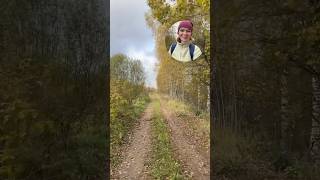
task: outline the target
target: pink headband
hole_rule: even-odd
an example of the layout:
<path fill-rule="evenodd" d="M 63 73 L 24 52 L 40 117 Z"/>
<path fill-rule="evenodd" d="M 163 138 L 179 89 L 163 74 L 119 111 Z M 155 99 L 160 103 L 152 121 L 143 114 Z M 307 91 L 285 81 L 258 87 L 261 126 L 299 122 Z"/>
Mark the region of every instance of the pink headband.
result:
<path fill-rule="evenodd" d="M 178 27 L 178 32 L 179 32 L 180 28 L 183 28 L 181 27 L 186 28 L 192 31 L 193 27 L 193 25 L 191 21 L 187 20 L 182 20 L 184 21 L 181 21 Z"/>

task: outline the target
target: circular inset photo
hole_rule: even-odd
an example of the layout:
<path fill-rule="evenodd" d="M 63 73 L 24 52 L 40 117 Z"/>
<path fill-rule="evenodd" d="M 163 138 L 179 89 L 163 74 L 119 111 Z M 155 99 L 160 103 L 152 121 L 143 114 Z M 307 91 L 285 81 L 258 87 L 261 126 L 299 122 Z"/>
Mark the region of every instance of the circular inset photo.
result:
<path fill-rule="evenodd" d="M 204 42 L 196 41 L 196 38 L 200 40 L 202 38 L 198 38 L 195 36 L 201 36 L 201 34 L 199 30 L 198 31 L 192 22 L 193 21 L 187 20 L 182 20 L 175 23 L 168 29 L 165 40 L 166 45 L 169 55 L 174 59 L 181 62 L 190 62 L 195 60 L 199 58 L 203 54 L 201 49 L 203 48 L 201 44 Z"/>

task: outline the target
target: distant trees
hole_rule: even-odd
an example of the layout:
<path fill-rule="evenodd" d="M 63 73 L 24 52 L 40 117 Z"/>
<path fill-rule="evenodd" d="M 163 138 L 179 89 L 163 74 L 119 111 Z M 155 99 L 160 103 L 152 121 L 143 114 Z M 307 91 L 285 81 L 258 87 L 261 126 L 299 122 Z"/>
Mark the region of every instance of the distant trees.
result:
<path fill-rule="evenodd" d="M 130 103 L 133 99 L 135 99 L 142 95 L 146 95 L 145 92 L 145 75 L 143 67 L 141 61 L 139 60 L 130 59 L 130 58 L 122 54 L 117 54 L 112 57 L 110 62 L 111 78 L 111 88 L 112 92 L 114 90 L 124 95 L 126 100 L 127 99 Z"/>

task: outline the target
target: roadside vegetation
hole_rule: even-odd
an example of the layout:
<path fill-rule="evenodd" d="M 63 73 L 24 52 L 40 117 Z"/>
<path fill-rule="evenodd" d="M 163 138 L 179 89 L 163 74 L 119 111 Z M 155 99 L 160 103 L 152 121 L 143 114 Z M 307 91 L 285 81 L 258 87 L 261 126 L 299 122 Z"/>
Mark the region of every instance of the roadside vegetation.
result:
<path fill-rule="evenodd" d="M 141 115 L 149 101 L 149 97 L 147 91 L 144 86 L 144 76 L 143 67 L 140 61 L 131 59 L 123 54 L 119 54 L 111 57 L 111 78 L 110 82 L 111 86 L 110 97 L 110 112 L 111 150 L 110 152 L 111 156 L 111 163 L 113 167 L 117 166 L 121 160 L 120 151 L 121 145 L 123 145 L 137 120 Z"/>
<path fill-rule="evenodd" d="M 163 99 L 162 103 L 167 107 L 174 112 L 178 120 L 184 121 L 187 125 L 187 126 L 190 131 L 191 129 L 190 136 L 194 137 L 200 142 L 199 145 L 206 149 L 209 149 L 210 145 L 210 119 L 209 114 L 207 111 L 203 110 L 199 110 L 193 106 L 189 105 L 185 102 L 179 100 L 167 98 L 161 98 Z"/>
<path fill-rule="evenodd" d="M 152 157 L 150 167 L 151 165 L 151 175 L 156 179 L 161 179 L 165 178 L 174 179 L 183 179 L 181 167 L 177 160 L 174 159 L 173 154 L 172 147 L 170 143 L 170 137 L 169 130 L 162 116 L 161 117 L 159 96 L 153 94 L 152 97 L 154 100 L 153 104 L 154 111 L 154 115 L 152 123 Z"/>

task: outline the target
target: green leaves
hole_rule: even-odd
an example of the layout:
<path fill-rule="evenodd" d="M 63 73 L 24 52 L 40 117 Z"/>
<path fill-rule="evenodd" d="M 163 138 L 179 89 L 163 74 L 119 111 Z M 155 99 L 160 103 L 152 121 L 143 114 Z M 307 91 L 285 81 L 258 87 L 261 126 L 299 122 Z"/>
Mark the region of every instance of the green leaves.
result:
<path fill-rule="evenodd" d="M 111 162 L 112 166 L 116 166 L 119 162 L 119 149 L 125 138 L 144 109 L 147 101 L 148 101 L 148 96 L 144 86 L 145 76 L 143 68 L 141 61 L 132 59 L 123 54 L 118 54 L 111 57 L 110 62 L 111 66 L 110 95 L 110 119 L 111 141 L 110 139 L 111 147 Z"/>

